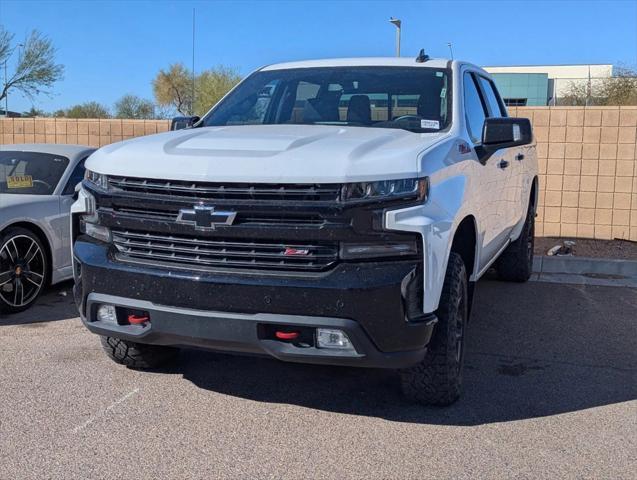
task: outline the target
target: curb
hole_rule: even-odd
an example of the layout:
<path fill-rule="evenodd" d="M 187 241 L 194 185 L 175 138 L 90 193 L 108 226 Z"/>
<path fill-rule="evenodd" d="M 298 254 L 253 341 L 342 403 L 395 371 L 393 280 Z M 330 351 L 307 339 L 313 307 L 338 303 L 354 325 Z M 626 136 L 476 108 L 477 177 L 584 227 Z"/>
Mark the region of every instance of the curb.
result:
<path fill-rule="evenodd" d="M 533 267 L 533 280 L 556 283 L 563 283 L 626 287 L 637 288 L 637 261 L 600 258 L 561 256 L 540 256 L 534 258 Z"/>
<path fill-rule="evenodd" d="M 637 277 L 637 261 L 612 259 L 605 259 L 584 257 L 554 256 L 543 256 L 534 258 L 533 271 L 537 273 L 587 274 L 592 273 L 599 274 L 616 275 L 628 277 Z"/>

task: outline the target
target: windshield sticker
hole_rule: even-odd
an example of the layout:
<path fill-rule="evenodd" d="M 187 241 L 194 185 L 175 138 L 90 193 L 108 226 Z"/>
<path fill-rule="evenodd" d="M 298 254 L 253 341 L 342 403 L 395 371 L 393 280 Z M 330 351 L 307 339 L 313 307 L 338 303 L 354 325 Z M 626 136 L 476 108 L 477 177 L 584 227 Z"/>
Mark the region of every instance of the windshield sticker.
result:
<path fill-rule="evenodd" d="M 440 122 L 437 120 L 433 120 L 421 119 L 421 128 L 426 129 L 434 129 L 438 130 L 440 127 Z"/>
<path fill-rule="evenodd" d="M 7 187 L 10 189 L 29 188 L 33 188 L 33 181 L 32 176 L 28 175 L 24 175 L 20 176 L 7 176 Z"/>
<path fill-rule="evenodd" d="M 440 98 L 445 98 L 446 96 L 446 87 L 444 87 L 441 89 Z"/>
<path fill-rule="evenodd" d="M 437 71 L 436 73 L 436 77 L 441 77 L 443 76 L 443 72 Z"/>

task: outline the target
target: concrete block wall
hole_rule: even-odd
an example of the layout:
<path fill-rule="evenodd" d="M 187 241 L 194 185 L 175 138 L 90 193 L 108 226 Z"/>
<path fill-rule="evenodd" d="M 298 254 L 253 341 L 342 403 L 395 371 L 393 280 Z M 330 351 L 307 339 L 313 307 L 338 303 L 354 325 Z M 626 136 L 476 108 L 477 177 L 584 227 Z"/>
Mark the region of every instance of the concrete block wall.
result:
<path fill-rule="evenodd" d="M 538 236 L 551 236 L 637 240 L 637 106 L 621 107 L 521 107 L 509 109 L 510 115 L 526 117 L 532 120 L 537 145 L 540 179 L 540 204 L 536 226 Z"/>
<path fill-rule="evenodd" d="M 532 121 L 537 143 L 540 177 L 540 200 L 537 222 L 537 235 L 607 239 L 616 238 L 637 241 L 637 107 L 511 107 L 509 115 L 527 117 Z M 97 147 L 137 136 L 167 131 L 169 127 L 168 120 L 83 120 L 38 118 L 34 119 L 0 119 L 0 139 L 2 144 L 17 143 L 78 143 Z"/>
<path fill-rule="evenodd" d="M 12 118 L 10 119 L 0 119 L 0 136 L 2 144 L 19 143 L 42 143 L 79 144 L 100 147 L 112 143 L 139 136 L 168 131 L 170 122 L 166 120 L 89 119 L 41 118 Z"/>

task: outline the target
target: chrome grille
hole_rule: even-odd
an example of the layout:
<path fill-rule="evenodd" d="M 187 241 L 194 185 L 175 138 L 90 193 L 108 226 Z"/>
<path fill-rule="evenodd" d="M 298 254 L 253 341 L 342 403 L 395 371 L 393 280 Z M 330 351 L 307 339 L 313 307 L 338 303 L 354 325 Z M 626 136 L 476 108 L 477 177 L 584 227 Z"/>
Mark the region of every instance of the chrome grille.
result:
<path fill-rule="evenodd" d="M 135 193 L 141 193 L 170 196 L 172 198 L 191 198 L 211 200 L 220 200 L 224 199 L 237 200 L 305 201 L 312 202 L 326 201 L 333 202 L 338 200 L 340 192 L 340 184 L 248 184 L 175 181 L 122 177 L 109 177 L 108 182 L 112 190 Z"/>
<path fill-rule="evenodd" d="M 221 267 L 309 271 L 324 270 L 337 261 L 338 249 L 336 245 L 296 244 L 256 242 L 244 242 L 181 236 L 163 235 L 152 233 L 125 231 L 113 231 L 113 241 L 121 256 L 126 258 L 186 266 L 207 267 Z"/>
<path fill-rule="evenodd" d="M 268 214 L 260 214 L 238 213 L 236 220 L 232 223 L 235 225 L 296 227 L 320 227 L 329 224 L 334 224 L 341 225 L 346 224 L 345 220 L 338 218 L 333 218 L 328 221 L 317 214 L 290 214 L 288 213 L 280 215 Z M 173 208 L 157 209 L 144 209 L 114 206 L 111 211 L 116 214 L 131 217 L 138 219 L 145 219 L 171 221 L 176 221 L 178 216 L 179 211 Z"/>

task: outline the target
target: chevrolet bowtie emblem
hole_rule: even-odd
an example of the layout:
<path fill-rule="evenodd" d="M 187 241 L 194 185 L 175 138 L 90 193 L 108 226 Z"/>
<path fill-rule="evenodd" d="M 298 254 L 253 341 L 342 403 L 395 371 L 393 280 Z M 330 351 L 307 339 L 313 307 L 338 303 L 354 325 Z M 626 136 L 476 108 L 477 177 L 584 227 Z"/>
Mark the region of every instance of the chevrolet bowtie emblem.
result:
<path fill-rule="evenodd" d="M 213 206 L 200 205 L 196 205 L 191 209 L 181 209 L 177 218 L 177 223 L 194 225 L 196 229 L 207 230 L 214 230 L 216 225 L 232 225 L 237 214 L 236 212 L 226 211 L 216 211 Z"/>

